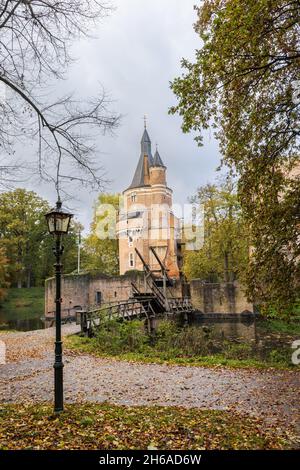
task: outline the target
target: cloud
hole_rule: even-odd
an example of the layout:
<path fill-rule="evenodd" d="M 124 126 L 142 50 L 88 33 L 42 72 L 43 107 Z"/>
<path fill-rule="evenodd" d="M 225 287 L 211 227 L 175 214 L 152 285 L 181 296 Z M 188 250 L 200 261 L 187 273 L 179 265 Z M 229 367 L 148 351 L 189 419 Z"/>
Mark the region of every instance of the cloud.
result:
<path fill-rule="evenodd" d="M 174 189 L 174 202 L 183 203 L 199 186 L 214 178 L 216 168 L 221 160 L 216 142 L 207 135 L 204 148 L 198 148 L 191 135 L 184 135 L 180 129 L 181 121 L 179 117 L 168 116 L 168 108 L 177 101 L 169 88 L 169 82 L 181 73 L 179 60 L 183 57 L 193 58 L 195 50 L 201 46 L 200 41 L 194 31 L 192 26 L 195 21 L 194 0 L 175 1 L 171 0 L 152 0 L 147 2 L 139 0 L 120 0 L 115 2 L 117 9 L 101 23 L 95 32 L 98 37 L 76 43 L 73 48 L 73 53 L 79 60 L 69 69 L 68 80 L 58 85 L 58 92 L 63 92 L 70 88 L 81 96 L 88 96 L 96 93 L 100 82 L 114 100 L 111 107 L 123 115 L 121 125 L 114 136 L 97 136 L 97 162 L 105 167 L 108 179 L 113 180 L 107 190 L 120 192 L 128 186 L 132 178 L 139 156 L 141 135 L 143 131 L 143 115 L 148 114 L 148 129 L 153 145 L 158 142 L 161 156 L 168 169 L 168 185 Z M 76 200 L 73 205 L 77 218 L 88 228 L 92 214 L 92 203 L 96 196 L 83 188 L 76 188 Z M 55 196 L 54 188 L 47 186 L 37 187 L 31 182 L 28 186 L 54 202 Z"/>

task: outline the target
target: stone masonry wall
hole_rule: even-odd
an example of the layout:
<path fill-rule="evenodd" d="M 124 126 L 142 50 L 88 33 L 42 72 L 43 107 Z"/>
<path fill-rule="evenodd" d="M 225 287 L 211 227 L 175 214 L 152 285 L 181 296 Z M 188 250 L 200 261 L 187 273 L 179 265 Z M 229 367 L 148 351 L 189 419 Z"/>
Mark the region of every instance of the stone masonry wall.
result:
<path fill-rule="evenodd" d="M 241 286 L 237 282 L 231 283 L 206 283 L 199 279 L 195 279 L 190 282 L 191 290 L 191 299 L 194 306 L 200 311 L 204 313 L 241 313 L 247 311 L 253 312 L 253 304 L 248 301 Z"/>
<path fill-rule="evenodd" d="M 131 282 L 135 283 L 139 289 L 143 290 L 144 284 L 143 276 L 136 273 L 132 273 L 128 275 L 112 277 L 104 275 L 92 275 L 88 274 L 78 275 L 67 275 L 62 277 L 62 310 L 63 314 L 72 313 L 77 309 L 84 309 L 89 305 L 102 304 L 114 301 L 127 300 L 132 294 L 132 289 Z M 45 288 L 45 316 L 52 314 L 55 310 L 55 278 L 46 279 Z"/>
<path fill-rule="evenodd" d="M 145 292 L 144 278 L 143 274 L 131 272 L 127 275 L 113 277 L 102 275 L 92 275 L 88 274 L 80 275 L 71 275 L 63 276 L 62 281 L 62 311 L 63 315 L 74 313 L 76 309 L 84 309 L 89 305 L 98 305 L 116 301 L 127 300 L 132 294 L 132 281 L 137 286 L 140 291 Z M 191 281 L 190 285 L 191 289 L 191 300 L 196 309 L 204 313 L 241 313 L 245 311 L 253 312 L 253 305 L 247 301 L 242 289 L 237 283 L 219 284 L 207 284 L 200 280 L 196 279 Z M 53 314 L 55 310 L 55 279 L 51 278 L 46 281 L 45 290 L 45 315 L 48 316 Z M 176 297 L 181 297 L 181 286 L 178 280 L 173 288 L 169 289 L 170 294 Z"/>

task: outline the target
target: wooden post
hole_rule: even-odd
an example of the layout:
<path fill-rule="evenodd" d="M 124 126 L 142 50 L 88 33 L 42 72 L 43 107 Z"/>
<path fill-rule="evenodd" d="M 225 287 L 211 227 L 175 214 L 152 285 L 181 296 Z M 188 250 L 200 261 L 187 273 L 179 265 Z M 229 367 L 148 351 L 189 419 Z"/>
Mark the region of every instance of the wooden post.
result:
<path fill-rule="evenodd" d="M 150 316 L 148 320 L 150 337 L 150 343 L 153 345 L 155 343 L 156 331 L 156 320 L 154 316 Z"/>
<path fill-rule="evenodd" d="M 169 311 L 169 305 L 167 295 L 167 282 L 166 273 L 164 269 L 163 274 L 163 291 L 165 302 L 165 309 L 168 314 Z"/>

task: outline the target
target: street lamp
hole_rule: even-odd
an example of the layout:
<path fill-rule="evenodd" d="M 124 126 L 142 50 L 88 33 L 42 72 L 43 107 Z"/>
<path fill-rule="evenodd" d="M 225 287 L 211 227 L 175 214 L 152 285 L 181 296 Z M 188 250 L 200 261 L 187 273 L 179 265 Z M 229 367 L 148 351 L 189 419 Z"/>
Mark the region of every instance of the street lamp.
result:
<path fill-rule="evenodd" d="M 63 371 L 62 352 L 61 329 L 61 275 L 62 269 L 61 258 L 64 248 L 61 243 L 62 236 L 68 233 L 70 224 L 73 214 L 70 213 L 62 208 L 62 204 L 59 198 L 54 209 L 45 215 L 48 227 L 48 231 L 56 238 L 55 246 L 53 249 L 56 260 L 55 266 L 56 288 L 56 295 L 55 302 L 56 306 L 55 317 L 56 332 L 55 347 L 54 379 L 54 388 L 55 402 L 54 411 L 57 412 L 63 411 Z"/>

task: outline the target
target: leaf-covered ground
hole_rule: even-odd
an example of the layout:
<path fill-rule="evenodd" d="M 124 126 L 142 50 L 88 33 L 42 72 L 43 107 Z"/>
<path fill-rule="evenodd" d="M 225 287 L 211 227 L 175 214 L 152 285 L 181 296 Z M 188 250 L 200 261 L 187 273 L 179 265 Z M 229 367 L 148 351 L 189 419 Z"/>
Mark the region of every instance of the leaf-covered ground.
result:
<path fill-rule="evenodd" d="M 51 405 L 0 405 L 0 449 L 99 449 L 142 449 L 155 448 L 164 450 L 169 449 L 282 449 L 287 446 L 284 439 L 263 430 L 262 422 L 256 418 L 251 418 L 225 411 L 190 409 L 175 407 L 128 407 L 105 404 L 100 405 L 86 404 L 68 405 L 63 413 L 59 415 L 53 414 Z"/>
<path fill-rule="evenodd" d="M 103 403 L 111 403 L 110 409 L 129 410 L 121 406 L 136 407 L 150 407 L 149 410 L 156 410 L 161 407 L 166 410 L 172 410 L 176 407 L 184 407 L 186 413 L 197 416 L 219 416 L 222 422 L 237 416 L 249 416 L 232 423 L 235 427 L 236 437 L 232 431 L 232 437 L 238 441 L 244 439 L 243 428 L 238 428 L 238 423 L 245 426 L 248 422 L 271 434 L 258 434 L 258 436 L 282 436 L 289 441 L 288 448 L 300 448 L 299 427 L 299 393 L 300 375 L 298 370 L 271 370 L 235 369 L 224 367 L 192 367 L 180 365 L 141 363 L 100 358 L 93 355 L 64 350 L 64 377 L 65 399 L 73 411 L 84 402 L 89 409 L 102 409 Z M 50 403 L 53 398 L 53 350 L 54 328 L 34 332 L 2 334 L 1 339 L 5 342 L 7 349 L 7 364 L 0 366 L 0 404 L 4 409 L 21 411 L 31 404 L 33 410 L 44 409 L 36 403 Z M 7 425 L 10 418 L 26 431 L 27 424 L 15 413 L 0 423 L 2 446 L 5 432 L 5 442 L 12 440 L 9 444 L 18 446 L 18 437 L 26 438 L 14 429 L 12 434 L 17 438 L 9 438 Z M 67 335 L 76 331 L 76 325 L 64 325 L 63 334 Z M 51 411 L 50 406 L 42 419 L 30 417 L 26 419 L 44 422 Z M 33 432 L 44 433 L 44 429 L 37 427 Z M 76 416 L 71 413 L 70 418 L 72 422 L 76 422 Z M 222 427 L 225 438 L 228 423 Z M 47 436 L 50 444 L 55 437 Z M 125 431 L 130 434 L 130 425 Z M 74 436 L 70 436 L 70 442 L 74 441 Z M 154 430 L 149 439 L 155 435 Z M 87 414 L 83 410 L 83 417 Z"/>
<path fill-rule="evenodd" d="M 25 359 L 29 361 L 32 359 L 41 358 L 53 350 L 53 345 L 55 336 L 55 332 L 54 328 L 47 328 L 47 329 L 23 332 L 0 331 L 0 339 L 6 343 L 6 363 L 14 363 L 19 362 Z M 72 324 L 67 324 L 62 327 L 63 335 L 73 334 L 79 331 L 79 326 Z"/>

